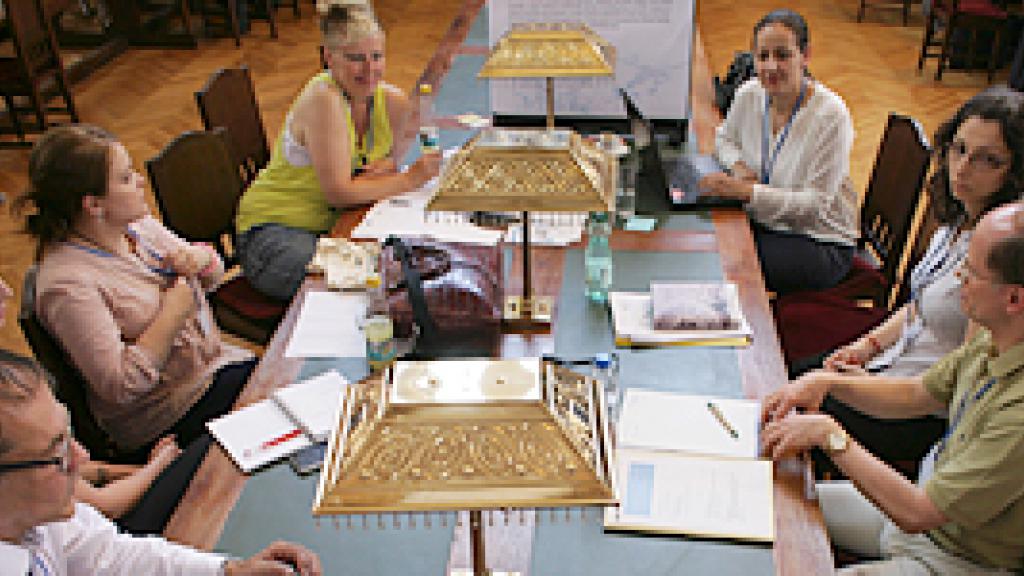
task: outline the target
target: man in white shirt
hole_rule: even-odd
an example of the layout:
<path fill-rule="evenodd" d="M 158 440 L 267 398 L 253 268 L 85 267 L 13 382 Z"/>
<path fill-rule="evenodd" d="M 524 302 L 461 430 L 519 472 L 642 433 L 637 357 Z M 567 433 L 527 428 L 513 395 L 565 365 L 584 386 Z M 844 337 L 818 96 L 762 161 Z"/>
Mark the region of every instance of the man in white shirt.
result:
<path fill-rule="evenodd" d="M 277 541 L 247 560 L 231 559 L 171 543 L 161 538 L 141 538 L 119 533 L 114 525 L 91 507 L 74 501 L 72 491 L 81 465 L 89 456 L 71 435 L 67 411 L 54 397 L 47 383 L 47 375 L 34 361 L 0 349 L 0 576 L 174 575 L 189 576 L 220 575 L 321 575 L 320 561 L 314 553 L 296 544 Z"/>

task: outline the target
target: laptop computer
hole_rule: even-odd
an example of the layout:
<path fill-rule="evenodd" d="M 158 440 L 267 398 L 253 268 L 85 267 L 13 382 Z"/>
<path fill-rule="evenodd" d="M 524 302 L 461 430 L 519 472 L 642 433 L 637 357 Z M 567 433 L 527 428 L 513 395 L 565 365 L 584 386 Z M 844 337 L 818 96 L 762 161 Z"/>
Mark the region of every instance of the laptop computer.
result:
<path fill-rule="evenodd" d="M 740 207 L 741 203 L 735 200 L 704 196 L 699 193 L 699 181 L 708 174 L 725 171 L 715 159 L 709 155 L 684 154 L 672 159 L 665 158 L 653 138 L 652 124 L 642 114 L 625 89 L 620 89 L 634 143 L 638 151 L 639 163 L 637 179 L 637 213 L 652 213 L 720 207 Z"/>

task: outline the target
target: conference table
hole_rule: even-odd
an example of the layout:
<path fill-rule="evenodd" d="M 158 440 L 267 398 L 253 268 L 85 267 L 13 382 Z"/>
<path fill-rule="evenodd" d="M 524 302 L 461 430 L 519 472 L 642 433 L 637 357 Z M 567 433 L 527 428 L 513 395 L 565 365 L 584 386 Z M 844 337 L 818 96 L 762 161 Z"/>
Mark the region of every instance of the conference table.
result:
<path fill-rule="evenodd" d="M 240 472 L 219 446 L 209 452 L 164 533 L 170 539 L 202 548 L 247 555 L 279 537 L 308 544 L 324 558 L 328 574 L 435 574 L 466 565 L 467 531 L 451 521 L 425 518 L 378 519 L 369 527 L 321 526 L 309 513 L 315 479 L 300 479 L 282 464 L 249 477 Z M 604 535 L 598 514 L 561 513 L 499 516 L 487 528 L 489 567 L 527 574 L 588 574 L 603 573 L 830 574 L 834 571 L 830 547 L 805 463 L 796 459 L 775 463 L 774 489 L 775 541 L 771 548 L 739 543 L 678 538 Z M 735 381 L 733 395 L 758 399 L 785 383 L 786 373 L 747 217 L 743 211 L 726 209 L 663 217 L 659 226 L 651 232 L 615 230 L 610 241 L 615 257 L 613 289 L 643 290 L 647 274 L 670 274 L 670 279 L 717 278 L 738 284 L 741 305 L 753 331 L 752 343 L 745 347 L 712 350 L 700 347 L 624 352 L 623 377 L 629 368 L 671 387 L 679 380 Z M 607 312 L 586 303 L 582 293 L 582 245 L 564 248 L 536 247 L 531 251 L 534 293 L 557 295 L 554 328 L 550 333 L 503 334 L 496 357 L 526 357 L 552 353 L 587 354 L 610 340 L 594 337 L 607 322 Z M 239 407 L 264 398 L 273 390 L 310 375 L 313 362 L 283 355 L 306 293 L 326 290 L 322 277 L 309 276 L 297 295 L 239 400 Z M 333 233 L 344 236 L 358 223 L 362 211 L 343 214 Z M 518 248 L 507 250 L 508 270 L 521 270 Z M 506 274 L 507 293 L 519 293 L 519 274 Z M 426 551 L 439 545 L 447 545 L 443 558 L 429 558 Z M 365 361 L 350 359 L 345 366 L 365 374 Z M 325 561 L 334 554 L 345 554 L 348 561 Z M 722 393 L 705 387 L 699 393 Z M 402 559 L 420 554 L 420 559 Z"/>

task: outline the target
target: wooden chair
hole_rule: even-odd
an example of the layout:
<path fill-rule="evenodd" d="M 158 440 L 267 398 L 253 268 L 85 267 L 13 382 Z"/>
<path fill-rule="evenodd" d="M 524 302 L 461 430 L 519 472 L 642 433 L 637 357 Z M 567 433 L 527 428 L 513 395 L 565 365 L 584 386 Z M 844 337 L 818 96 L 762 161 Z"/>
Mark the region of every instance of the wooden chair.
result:
<path fill-rule="evenodd" d="M 870 2 L 867 0 L 861 0 L 858 11 L 857 20 L 858 23 L 862 22 L 865 14 L 867 6 L 879 6 L 888 8 L 899 7 L 902 9 L 902 25 L 907 26 L 909 18 L 910 8 L 913 0 L 901 0 L 877 2 Z"/>
<path fill-rule="evenodd" d="M 236 47 L 240 46 L 241 35 L 238 17 L 238 4 L 237 0 L 212 1 L 208 0 L 199 0 L 199 5 L 204 35 L 210 35 L 211 30 L 222 32 L 233 37 Z"/>
<path fill-rule="evenodd" d="M 35 299 L 37 270 L 35 266 L 29 268 L 25 275 L 18 319 L 20 327 L 35 357 L 55 380 L 55 397 L 68 408 L 75 438 L 88 450 L 93 458 L 109 461 L 120 461 L 131 460 L 126 454 L 119 451 L 113 441 L 97 422 L 88 404 L 86 393 L 86 382 L 80 372 L 68 358 L 60 344 L 41 323 L 35 312 Z"/>
<path fill-rule="evenodd" d="M 5 102 L 9 125 L 0 129 L 1 133 L 15 133 L 18 139 L 17 143 L 5 143 L 20 146 L 32 145 L 25 139 L 26 131 L 43 132 L 51 125 L 46 113 L 62 113 L 67 115 L 71 122 L 78 122 L 78 117 L 66 77 L 59 49 L 53 32 L 43 16 L 39 4 L 34 0 L 15 0 L 6 2 L 7 18 L 15 48 L 15 56 L 0 58 L 0 92 Z M 50 98 L 63 98 L 64 106 L 48 106 Z M 35 122 L 26 126 L 22 116 L 30 114 L 35 117 Z"/>
<path fill-rule="evenodd" d="M 906 290 L 899 288 L 902 282 L 901 264 L 910 245 L 913 220 L 923 197 L 920 193 L 930 163 L 931 149 L 920 125 L 912 118 L 891 113 L 880 145 L 861 211 L 861 236 L 859 243 L 862 253 L 855 257 L 852 271 L 838 286 L 822 291 L 793 293 L 781 296 L 775 302 L 776 319 L 785 356 L 790 364 L 835 348 L 852 340 L 883 319 L 898 305 Z"/>
<path fill-rule="evenodd" d="M 221 127 L 226 128 L 229 144 L 245 186 L 249 185 L 269 160 L 270 152 L 248 66 L 236 68 L 221 69 L 214 73 L 203 88 L 195 94 L 199 112 L 206 131 Z"/>
<path fill-rule="evenodd" d="M 276 13 L 274 0 L 240 0 L 243 2 L 248 2 L 248 18 L 250 22 L 254 20 L 267 20 L 270 31 L 270 37 L 276 39 L 278 36 L 276 21 Z M 298 6 L 295 6 L 296 11 Z"/>
<path fill-rule="evenodd" d="M 976 57 L 977 32 L 987 31 L 993 34 L 992 48 L 987 64 L 988 82 L 992 82 L 995 68 L 1000 58 L 1001 40 L 1007 20 L 1005 1 L 995 2 L 991 0 L 935 0 L 928 16 L 918 62 L 918 71 L 922 70 L 926 58 L 938 57 L 938 62 L 935 79 L 940 80 L 950 57 L 950 42 L 959 31 L 970 35 L 966 59 L 966 65 L 973 65 Z M 940 38 L 936 38 L 938 29 L 944 29 Z M 931 52 L 929 48 L 940 48 L 940 52 Z"/>
<path fill-rule="evenodd" d="M 165 223 L 174 232 L 190 241 L 211 242 L 229 266 L 234 263 L 234 220 L 238 203 L 243 190 L 243 182 L 229 151 L 225 128 L 218 128 L 212 131 L 191 131 L 182 134 L 146 163 L 150 181 Z M 223 329 L 258 343 L 266 343 L 286 310 L 286 304 L 271 299 L 256 291 L 242 275 L 238 274 L 222 284 L 210 297 L 216 319 Z"/>

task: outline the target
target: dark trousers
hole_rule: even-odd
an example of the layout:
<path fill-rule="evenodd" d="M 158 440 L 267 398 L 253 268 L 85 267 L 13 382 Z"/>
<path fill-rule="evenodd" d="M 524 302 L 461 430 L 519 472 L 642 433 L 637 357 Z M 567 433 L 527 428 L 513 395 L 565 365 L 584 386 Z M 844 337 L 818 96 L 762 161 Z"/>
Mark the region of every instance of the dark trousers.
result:
<path fill-rule="evenodd" d="M 904 419 L 880 419 L 865 414 L 829 396 L 823 402 L 821 411 L 832 416 L 844 429 L 871 453 L 912 480 L 916 480 L 918 464 L 946 430 L 947 419 L 934 416 Z M 821 368 L 828 353 L 796 361 L 790 368 L 789 377 L 794 379 L 811 370 Z M 829 472 L 835 476 L 839 471 L 823 453 L 814 451 L 816 470 Z"/>
<path fill-rule="evenodd" d="M 136 534 L 157 534 L 162 532 L 207 451 L 210 444 L 210 438 L 206 430 L 206 422 L 229 412 L 246 384 L 257 361 L 252 359 L 223 366 L 215 375 L 211 386 L 181 419 L 160 436 L 173 434 L 179 446 L 186 447 L 182 454 L 158 476 L 137 505 L 117 522 L 123 530 Z M 134 461 L 145 462 L 155 442 L 140 449 Z"/>
<path fill-rule="evenodd" d="M 821 410 L 830 415 L 854 438 L 870 452 L 884 462 L 897 470 L 910 480 L 916 480 L 920 461 L 943 434 L 947 425 L 946 419 L 934 416 L 904 419 L 880 419 L 869 416 L 831 397 L 826 397 Z M 816 466 L 817 470 L 827 470 L 835 466 L 825 458 L 824 466 Z"/>
<path fill-rule="evenodd" d="M 752 223 L 754 239 L 767 289 L 780 295 L 791 292 L 811 290 L 822 290 L 836 285 L 849 273 L 854 253 L 854 247 L 818 241 L 801 234 L 774 231 L 756 223 Z"/>
<path fill-rule="evenodd" d="M 230 412 L 239 395 L 246 384 L 256 364 L 255 358 L 246 361 L 234 363 L 224 366 L 215 374 L 212 384 L 205 393 L 178 422 L 173 425 L 165 434 L 174 434 L 179 445 L 187 445 L 200 436 L 206 433 L 206 422 Z"/>
<path fill-rule="evenodd" d="M 115 520 L 117 524 L 123 531 L 138 535 L 158 534 L 162 533 L 170 517 L 173 513 L 195 474 L 198 467 L 207 453 L 212 439 L 207 433 L 200 436 L 187 446 L 179 457 L 160 473 L 133 509 L 120 518 Z"/>

